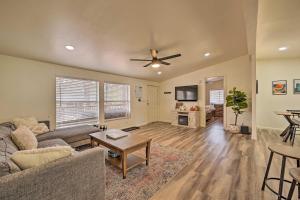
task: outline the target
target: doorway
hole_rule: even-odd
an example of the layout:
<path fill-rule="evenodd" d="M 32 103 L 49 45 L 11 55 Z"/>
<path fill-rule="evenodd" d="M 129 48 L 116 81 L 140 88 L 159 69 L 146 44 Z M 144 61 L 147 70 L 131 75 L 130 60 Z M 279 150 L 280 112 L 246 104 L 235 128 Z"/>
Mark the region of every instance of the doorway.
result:
<path fill-rule="evenodd" d="M 206 124 L 207 126 L 211 124 L 216 122 L 223 123 L 224 111 L 225 96 L 224 93 L 224 77 L 219 76 L 217 77 L 210 77 L 206 79 L 206 97 L 205 102 Z"/>
<path fill-rule="evenodd" d="M 147 87 L 147 115 L 148 123 L 149 123 L 153 122 L 158 121 L 158 87 L 149 85 Z"/>

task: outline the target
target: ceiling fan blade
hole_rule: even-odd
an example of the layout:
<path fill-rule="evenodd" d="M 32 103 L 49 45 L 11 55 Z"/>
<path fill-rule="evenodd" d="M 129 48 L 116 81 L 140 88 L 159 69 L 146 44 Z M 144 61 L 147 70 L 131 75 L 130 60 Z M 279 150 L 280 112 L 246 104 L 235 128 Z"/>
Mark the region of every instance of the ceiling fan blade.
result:
<path fill-rule="evenodd" d="M 153 60 L 147 59 L 130 59 L 130 61 L 151 61 Z"/>
<path fill-rule="evenodd" d="M 151 56 L 154 58 L 157 58 L 157 55 L 158 51 L 154 49 L 150 49 Z"/>
<path fill-rule="evenodd" d="M 181 56 L 181 54 L 176 54 L 174 55 L 168 56 L 161 58 L 158 59 L 160 60 L 165 60 L 175 58 Z"/>
<path fill-rule="evenodd" d="M 170 63 L 160 60 L 159 61 L 160 63 L 166 65 L 170 65 Z"/>
<path fill-rule="evenodd" d="M 152 64 L 152 63 L 153 62 L 149 63 L 143 67 L 147 67 Z"/>

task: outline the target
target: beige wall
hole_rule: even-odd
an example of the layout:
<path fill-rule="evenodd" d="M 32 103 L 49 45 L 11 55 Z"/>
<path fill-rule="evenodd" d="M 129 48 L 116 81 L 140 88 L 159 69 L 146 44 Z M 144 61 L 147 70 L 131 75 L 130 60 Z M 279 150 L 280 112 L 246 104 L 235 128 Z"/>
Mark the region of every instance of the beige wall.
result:
<path fill-rule="evenodd" d="M 256 66 L 257 66 L 256 73 L 257 75 L 258 85 L 257 104 L 256 108 L 257 110 L 257 127 L 259 128 L 282 129 L 286 127 L 287 123 L 282 116 L 278 116 L 274 114 L 274 111 L 283 111 L 287 109 L 300 109 L 300 95 L 293 95 L 293 79 L 300 79 L 300 59 L 270 59 L 268 60 L 257 60 Z M 276 80 L 287 80 L 287 95 L 272 95 L 272 81 Z"/>
<path fill-rule="evenodd" d="M 174 95 L 174 86 L 199 84 L 199 102 L 186 103 L 187 106 L 198 105 L 201 107 L 201 125 L 205 127 L 205 114 L 204 110 L 205 102 L 205 82 L 206 78 L 216 76 L 224 76 L 224 86 L 225 92 L 235 86 L 245 91 L 251 98 L 251 72 L 249 58 L 248 56 L 244 56 L 190 73 L 170 79 L 160 83 L 119 76 L 64 66 L 13 57 L 0 55 L 0 122 L 7 121 L 17 116 L 35 116 L 39 119 L 47 119 L 51 120 L 52 128 L 54 128 L 55 122 L 55 76 L 63 76 L 90 79 L 99 80 L 101 85 L 105 81 L 128 83 L 131 85 L 132 115 L 130 119 L 112 121 L 107 124 L 111 127 L 118 128 L 139 125 L 147 123 L 147 106 L 146 102 L 147 96 L 147 85 L 154 85 L 159 86 L 159 113 L 161 121 L 172 122 L 175 104 Z M 239 118 L 239 123 L 251 126 L 251 108 Z M 134 94 L 134 89 L 135 85 L 139 85 L 143 86 L 143 98 L 142 102 L 138 102 Z M 233 114 L 230 108 L 225 110 L 225 115 L 224 119 L 226 125 L 233 122 Z M 101 115 L 100 123 L 103 123 L 103 115 Z M 169 91 L 173 94 L 163 94 Z M 99 108 L 103 110 L 102 103 Z M 103 90 L 99 92 L 103 95 Z"/>
<path fill-rule="evenodd" d="M 147 96 L 147 85 L 157 85 L 159 83 L 103 73 L 64 66 L 41 62 L 13 57 L 0 55 L 0 122 L 8 121 L 17 116 L 36 116 L 38 119 L 43 120 L 50 119 L 53 129 L 55 124 L 55 76 L 61 76 L 74 77 L 79 78 L 99 80 L 102 86 L 104 81 L 127 83 L 131 85 L 131 105 L 132 115 L 130 119 L 118 120 L 108 122 L 109 127 L 120 128 L 139 125 L 147 123 L 147 106 L 146 102 Z M 141 103 L 136 100 L 134 91 L 135 85 L 143 86 L 143 99 Z M 103 88 L 100 92 L 100 100 L 103 99 Z M 103 115 L 101 115 L 100 123 L 103 123 Z M 103 110 L 103 104 L 101 104 L 99 108 Z"/>
<path fill-rule="evenodd" d="M 205 113 L 204 109 L 205 105 L 205 81 L 207 77 L 224 76 L 224 90 L 227 91 L 236 85 L 240 89 L 244 90 L 247 94 L 249 98 L 249 103 L 251 96 L 251 69 L 249 56 L 243 56 L 238 58 L 202 69 L 197 70 L 197 71 L 173 78 L 165 81 L 160 84 L 160 120 L 163 121 L 171 122 L 175 119 L 174 117 L 175 103 L 174 96 L 175 86 L 197 84 L 199 87 L 199 98 L 198 102 L 192 103 L 185 103 L 189 106 L 196 104 L 200 106 L 201 110 L 201 126 L 205 126 Z M 239 118 L 239 124 L 243 123 L 246 125 L 251 126 L 251 107 Z M 234 122 L 234 116 L 230 108 L 226 108 L 224 112 L 224 119 L 225 125 L 227 125 Z M 170 94 L 164 94 L 164 92 L 173 92 Z"/>
<path fill-rule="evenodd" d="M 210 90 L 220 90 L 218 89 L 222 90 L 223 88 L 223 80 L 218 80 L 220 81 L 211 81 L 206 83 L 206 103 L 204 104 L 209 105 L 210 103 Z"/>

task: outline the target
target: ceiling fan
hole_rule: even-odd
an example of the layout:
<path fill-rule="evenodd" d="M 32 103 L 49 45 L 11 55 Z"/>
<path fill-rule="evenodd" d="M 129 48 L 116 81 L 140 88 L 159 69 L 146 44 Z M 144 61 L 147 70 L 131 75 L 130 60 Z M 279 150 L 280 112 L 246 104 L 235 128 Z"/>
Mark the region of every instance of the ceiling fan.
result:
<path fill-rule="evenodd" d="M 157 57 L 158 51 L 154 49 L 150 49 L 150 54 L 151 52 L 152 59 L 130 59 L 130 61 L 149 61 L 151 62 L 147 64 L 143 67 L 147 67 L 151 65 L 153 68 L 157 68 L 160 67 L 160 64 L 166 65 L 170 65 L 170 63 L 164 61 L 166 60 L 174 58 L 181 56 L 181 54 L 177 54 L 173 55 L 160 58 Z"/>

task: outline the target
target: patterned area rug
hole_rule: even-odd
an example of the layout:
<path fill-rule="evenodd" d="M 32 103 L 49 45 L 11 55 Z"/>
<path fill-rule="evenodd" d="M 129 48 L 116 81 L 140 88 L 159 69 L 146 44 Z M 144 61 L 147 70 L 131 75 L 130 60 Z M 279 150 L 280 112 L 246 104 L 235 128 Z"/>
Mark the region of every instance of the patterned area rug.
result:
<path fill-rule="evenodd" d="M 109 164 L 106 164 L 106 200 L 146 200 L 150 198 L 166 183 L 173 177 L 182 169 L 192 160 L 192 154 L 180 151 L 176 149 L 169 147 L 165 147 L 160 145 L 156 143 L 151 143 L 151 151 L 150 164 L 148 167 L 144 164 L 139 165 L 129 170 L 127 174 L 127 178 L 123 180 L 121 170 Z M 145 151 L 144 149 L 137 153 L 144 156 Z"/>

